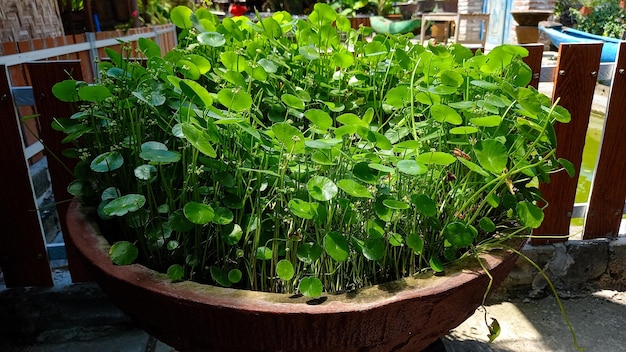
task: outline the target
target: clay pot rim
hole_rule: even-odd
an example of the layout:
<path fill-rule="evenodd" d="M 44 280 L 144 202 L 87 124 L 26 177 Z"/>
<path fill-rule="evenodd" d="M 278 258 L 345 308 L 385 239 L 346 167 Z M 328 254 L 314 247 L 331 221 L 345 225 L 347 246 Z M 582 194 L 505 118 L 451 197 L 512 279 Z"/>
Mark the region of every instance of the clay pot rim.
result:
<path fill-rule="evenodd" d="M 172 283 L 165 274 L 159 273 L 140 264 L 134 264 L 126 266 L 118 266 L 112 263 L 108 257 L 109 243 L 101 236 L 98 227 L 81 211 L 83 207 L 78 199 L 74 199 L 69 206 L 67 219 L 69 236 L 77 250 L 99 271 L 113 278 L 155 293 L 177 299 L 216 307 L 235 308 L 241 311 L 258 312 L 277 314 L 312 314 L 356 312 L 362 312 L 378 308 L 391 302 L 406 301 L 422 297 L 436 296 L 453 288 L 463 286 L 478 278 L 487 276 L 476 262 L 472 265 L 462 265 L 474 260 L 470 258 L 446 270 L 445 276 L 428 275 L 417 278 L 408 277 L 388 283 L 371 286 L 360 290 L 356 293 L 334 294 L 325 294 L 319 299 L 311 299 L 296 295 L 271 293 L 221 287 L 188 281 Z M 502 250 L 496 250 L 480 255 L 485 266 L 490 270 L 495 268 L 507 258 L 513 255 L 512 251 Z M 526 240 L 512 240 L 511 246 L 520 248 Z"/>

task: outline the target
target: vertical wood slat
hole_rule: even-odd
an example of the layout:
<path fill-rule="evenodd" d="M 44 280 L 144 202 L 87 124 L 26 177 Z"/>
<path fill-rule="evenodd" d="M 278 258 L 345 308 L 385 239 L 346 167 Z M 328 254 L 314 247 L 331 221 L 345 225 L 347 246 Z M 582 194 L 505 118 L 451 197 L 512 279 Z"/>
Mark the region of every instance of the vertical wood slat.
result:
<path fill-rule="evenodd" d="M 529 85 L 537 89 L 539 84 L 541 71 L 543 53 L 544 45 L 540 43 L 533 44 L 520 45 L 529 51 L 529 55 L 522 60 L 531 68 L 532 74 L 532 79 Z"/>
<path fill-rule="evenodd" d="M 624 201 L 626 197 L 626 149 L 623 145 L 623 139 L 626 134 L 626 100 L 623 95 L 626 90 L 626 75 L 623 70 L 626 70 L 626 43 L 621 43 L 619 47 L 619 54 L 615 67 L 601 143 L 600 154 L 593 179 L 590 201 L 585 220 L 583 238 L 587 239 L 603 237 L 613 237 L 618 235 L 624 207 Z"/>
<path fill-rule="evenodd" d="M 42 286 L 52 286 L 53 282 L 40 222 L 33 194 L 28 165 L 24 153 L 20 124 L 16 116 L 5 66 L 0 66 L 0 111 L 4 111 L 0 118 L 0 131 L 2 143 L 0 150 L 0 158 L 4 161 L 4 166 L 0 175 L 0 198 L 6 201 L 0 202 L 0 220 L 2 227 L 0 234 L 0 262 L 7 287 Z"/>
<path fill-rule="evenodd" d="M 58 82 L 69 79 L 68 73 L 76 80 L 82 80 L 81 64 L 79 60 L 73 61 L 56 61 L 27 63 L 27 66 L 33 78 L 33 93 L 35 97 L 37 111 L 39 115 L 40 136 L 48 154 L 52 154 L 56 157 L 48 157 L 48 164 L 53 190 L 57 204 L 57 209 L 62 231 L 65 235 L 68 231 L 65 219 L 67 210 L 69 206 L 69 201 L 72 197 L 67 191 L 67 187 L 74 178 L 70 170 L 74 170 L 75 160 L 62 157 L 62 151 L 68 146 L 60 142 L 66 134 L 52 130 L 51 125 L 54 118 L 65 118 L 70 116 L 75 110 L 73 105 L 56 99 L 52 93 L 52 87 Z M 69 268 L 74 282 L 90 281 L 90 274 L 77 255 L 74 244 L 64 235 Z"/>
<path fill-rule="evenodd" d="M 555 130 L 558 142 L 556 153 L 557 158 L 564 158 L 575 164 L 575 177 L 569 177 L 566 172 L 560 172 L 552 175 L 550 184 L 539 184 L 542 194 L 549 204 L 544 213 L 545 217 L 541 227 L 532 232 L 534 236 L 564 236 L 568 235 L 582 159 L 583 150 L 599 66 L 602 43 L 580 43 L 578 44 L 561 44 L 559 51 L 559 58 L 557 64 L 553 95 L 553 101 L 559 99 L 559 104 L 567 109 L 571 115 L 571 121 L 567 124 L 556 123 Z M 545 239 L 536 237 L 531 240 L 531 244 L 542 244 L 566 241 L 566 238 L 560 239 Z"/>

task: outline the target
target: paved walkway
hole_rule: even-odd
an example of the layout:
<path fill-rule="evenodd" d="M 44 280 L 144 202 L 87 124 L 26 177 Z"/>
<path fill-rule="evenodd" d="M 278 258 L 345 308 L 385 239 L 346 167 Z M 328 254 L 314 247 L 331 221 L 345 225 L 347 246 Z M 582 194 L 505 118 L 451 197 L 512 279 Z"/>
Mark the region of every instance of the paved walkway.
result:
<path fill-rule="evenodd" d="M 172 348 L 151 338 L 108 302 L 105 296 L 95 284 L 69 284 L 66 273 L 60 270 L 56 275 L 57 287 L 49 289 L 30 288 L 24 289 L 0 289 L 0 351 L 7 352 L 174 352 Z M 447 352 L 480 352 L 487 351 L 510 352 L 527 352 L 576 351 L 570 334 L 553 297 L 534 299 L 495 297 L 487 307 L 490 322 L 492 316 L 499 321 L 502 329 L 500 337 L 492 344 L 487 343 L 487 329 L 484 322 L 484 312 L 480 308 L 473 316 L 443 339 Z M 563 301 L 572 323 L 578 335 L 579 343 L 589 352 L 616 352 L 626 350 L 626 334 L 622 331 L 626 324 L 626 293 L 613 291 L 600 291 Z"/>

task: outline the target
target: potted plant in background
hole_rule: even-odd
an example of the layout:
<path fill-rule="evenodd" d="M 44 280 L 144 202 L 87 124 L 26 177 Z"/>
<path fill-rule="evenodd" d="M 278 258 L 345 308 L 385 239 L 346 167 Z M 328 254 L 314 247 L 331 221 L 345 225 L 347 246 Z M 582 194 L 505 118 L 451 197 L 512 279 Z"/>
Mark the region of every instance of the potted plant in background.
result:
<path fill-rule="evenodd" d="M 82 103 L 80 111 L 69 118 L 56 120 L 55 127 L 67 133 L 66 142 L 76 145 L 64 153 L 79 158 L 70 192 L 80 198 L 70 208 L 70 235 L 89 260 L 101 285 L 120 307 L 155 336 L 181 350 L 360 350 L 420 350 L 469 316 L 483 300 L 492 285 L 502 280 L 516 259 L 507 249 L 518 244 L 543 218 L 537 182 L 547 182 L 550 173 L 570 164 L 555 158 L 554 121 L 568 122 L 569 113 L 535 90 L 525 87 L 533 74 L 520 58 L 528 53 L 523 48 L 505 45 L 475 56 L 463 46 L 413 46 L 406 35 L 377 35 L 369 42 L 329 5 L 317 4 L 307 20 L 295 19 L 283 11 L 254 23 L 244 18 L 219 20 L 206 9 L 174 8 L 170 18 L 181 30 L 178 47 L 161 58 L 159 46 L 141 38 L 138 47 L 147 58 L 145 66 L 126 59 L 130 51 L 106 51 L 112 62 L 100 64 L 104 77 L 95 85 L 69 80 L 56 84 L 54 94 L 62 100 Z M 98 227 L 87 220 L 96 220 L 106 240 L 96 236 Z"/>
<path fill-rule="evenodd" d="M 573 8 L 569 10 L 575 15 L 576 21 L 576 28 L 582 31 L 611 38 L 622 38 L 624 30 L 624 22 L 626 18 L 626 13 L 618 0 L 611 0 L 600 2 L 588 2 L 589 7 L 584 6 L 577 10 Z"/>
<path fill-rule="evenodd" d="M 371 6 L 369 0 L 336 0 L 330 6 L 337 11 L 342 15 L 347 17 L 349 20 L 353 29 L 358 29 L 360 25 L 366 26 L 370 27 L 370 22 L 369 20 L 371 11 L 369 11 Z"/>

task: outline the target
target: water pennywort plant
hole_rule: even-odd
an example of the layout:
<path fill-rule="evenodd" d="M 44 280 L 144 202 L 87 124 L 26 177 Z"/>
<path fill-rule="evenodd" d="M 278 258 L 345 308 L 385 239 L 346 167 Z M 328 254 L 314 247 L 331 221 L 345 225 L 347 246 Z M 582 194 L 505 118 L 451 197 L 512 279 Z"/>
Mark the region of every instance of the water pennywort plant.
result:
<path fill-rule="evenodd" d="M 117 229 L 110 255 L 118 265 L 138 261 L 166 272 L 174 280 L 186 279 L 248 289 L 318 296 L 323 292 L 345 291 L 429 270 L 441 271 L 444 264 L 498 246 L 508 238 L 538 227 L 543 218 L 537 182 L 549 182 L 549 174 L 568 163 L 555 159 L 554 121 L 568 122 L 569 113 L 532 88 L 526 88 L 532 73 L 520 58 L 528 54 L 524 48 L 504 45 L 478 55 L 459 45 L 421 47 L 402 35 L 371 35 L 369 28 L 351 29 L 348 20 L 324 4 L 317 4 L 307 20 L 295 19 L 283 11 L 254 22 L 244 17 L 218 19 L 205 9 L 174 8 L 170 18 L 181 29 L 178 46 L 162 58 L 160 48 L 152 41 L 140 39 L 138 48 L 147 58 L 144 64 L 127 59 L 131 51 L 107 52 L 112 61 L 100 63 L 102 78 L 95 86 L 69 79 L 56 85 L 53 93 L 62 100 L 82 102 L 80 111 L 56 125 L 68 134 L 66 142 L 76 144 L 66 152 L 80 159 L 70 191 L 96 207 L 101 219 Z"/>

